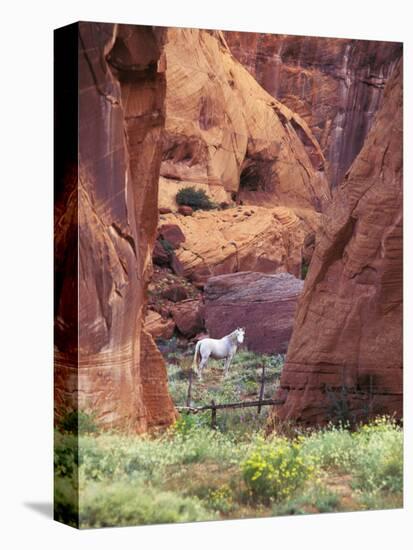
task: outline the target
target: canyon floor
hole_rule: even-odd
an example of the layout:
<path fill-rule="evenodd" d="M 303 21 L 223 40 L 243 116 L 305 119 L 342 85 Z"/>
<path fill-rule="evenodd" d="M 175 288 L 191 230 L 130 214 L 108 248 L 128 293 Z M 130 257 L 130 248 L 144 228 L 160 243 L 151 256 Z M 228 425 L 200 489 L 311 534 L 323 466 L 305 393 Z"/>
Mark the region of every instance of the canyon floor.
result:
<path fill-rule="evenodd" d="M 210 429 L 210 411 L 193 415 L 183 414 L 171 428 L 155 435 L 127 435 L 118 431 L 100 432 L 91 417 L 81 416 L 79 425 L 80 435 L 78 442 L 68 418 L 56 433 L 55 461 L 56 467 L 56 517 L 70 517 L 74 525 L 84 528 L 159 523 L 197 521 L 398 508 L 403 506 L 403 430 L 391 418 L 382 417 L 351 430 L 344 425 L 331 425 L 323 429 L 303 429 L 288 423 L 278 425 L 269 437 L 265 435 L 267 412 L 264 407 L 259 415 L 255 409 L 217 412 L 217 430 Z M 251 400 L 257 397 L 260 386 L 261 365 L 266 365 L 265 397 L 273 395 L 278 383 L 284 360 L 282 355 L 271 356 L 240 350 L 224 381 L 221 363 L 213 361 L 205 371 L 203 382 L 194 379 L 192 391 L 192 405 L 208 404 L 212 398 L 218 403 L 234 400 Z M 185 404 L 188 386 L 188 369 L 192 359 L 190 352 L 182 353 L 172 338 L 163 353 L 167 362 L 170 393 L 177 406 Z M 82 493 L 78 510 L 70 505 L 71 482 L 77 475 Z"/>

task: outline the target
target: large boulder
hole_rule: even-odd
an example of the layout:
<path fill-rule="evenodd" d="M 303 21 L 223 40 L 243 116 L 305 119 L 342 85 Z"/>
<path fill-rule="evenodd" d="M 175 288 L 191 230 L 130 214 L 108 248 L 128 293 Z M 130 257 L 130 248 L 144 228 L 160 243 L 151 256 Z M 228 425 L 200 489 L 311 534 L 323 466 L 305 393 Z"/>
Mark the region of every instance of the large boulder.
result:
<path fill-rule="evenodd" d="M 189 299 L 178 303 L 171 308 L 172 316 L 180 333 L 187 338 L 191 338 L 202 331 L 204 328 L 204 313 L 202 305 L 198 299 Z"/>
<path fill-rule="evenodd" d="M 152 260 L 154 264 L 163 267 L 170 266 L 170 252 L 162 244 L 158 239 L 155 243 L 152 253 Z"/>
<path fill-rule="evenodd" d="M 173 246 L 165 239 L 160 236 L 155 242 L 152 253 L 152 262 L 156 265 L 162 267 L 170 267 L 175 274 L 181 276 L 184 272 L 184 268 L 183 266 L 177 257 Z"/>
<path fill-rule="evenodd" d="M 402 140 L 402 60 L 400 60 L 386 86 L 382 108 L 378 113 L 364 146 L 337 191 L 324 223 L 317 234 L 315 248 L 298 308 L 285 366 L 282 375 L 279 396 L 286 399 L 285 404 L 275 408 L 274 415 L 282 419 L 291 419 L 305 423 L 326 423 L 337 414 L 339 407 L 352 421 L 376 414 L 395 414 L 398 418 L 403 415 L 402 296 L 403 287 L 402 196 L 403 153 Z"/>
<path fill-rule="evenodd" d="M 185 242 L 185 237 L 180 227 L 175 224 L 162 224 L 158 229 L 158 236 L 165 241 L 174 249 L 178 249 L 183 242 Z"/>
<path fill-rule="evenodd" d="M 173 335 L 175 327 L 174 321 L 170 318 L 164 318 L 157 312 L 152 310 L 148 310 L 145 319 L 144 329 L 155 339 L 159 338 L 166 339 L 170 339 Z"/>
<path fill-rule="evenodd" d="M 285 207 L 266 208 L 242 206 L 225 210 L 206 212 L 198 211 L 191 217 L 183 217 L 176 214 L 170 214 L 165 216 L 168 223 L 178 225 L 185 236 L 185 243 L 176 252 L 177 257 L 183 267 L 183 273 L 195 283 L 203 284 L 212 276 L 241 271 L 254 271 L 266 273 L 290 272 L 299 277 L 302 260 L 302 249 L 305 236 L 312 226 L 316 230 L 320 223 L 322 217 L 314 212 L 308 218 L 308 224 L 304 224 L 292 209 Z"/>
<path fill-rule="evenodd" d="M 275 274 L 265 274 L 253 272 L 241 272 L 232 274 L 213 277 L 209 279 L 205 289 L 205 322 L 209 335 L 214 338 L 220 338 L 233 331 L 238 327 L 244 327 L 246 331 L 245 343 L 249 350 L 264 353 L 286 353 L 291 334 L 297 301 L 303 286 L 303 281 L 287 273 Z"/>

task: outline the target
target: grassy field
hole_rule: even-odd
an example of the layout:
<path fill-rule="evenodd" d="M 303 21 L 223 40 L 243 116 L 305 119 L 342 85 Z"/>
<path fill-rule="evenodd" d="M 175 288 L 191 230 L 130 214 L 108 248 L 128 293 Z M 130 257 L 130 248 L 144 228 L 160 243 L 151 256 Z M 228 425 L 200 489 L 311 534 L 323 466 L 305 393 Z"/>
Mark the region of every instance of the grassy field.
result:
<path fill-rule="evenodd" d="M 389 508 L 402 507 L 403 455 L 403 430 L 389 418 L 378 418 L 352 431 L 338 426 L 312 431 L 289 430 L 288 437 L 280 434 L 264 437 L 267 410 L 258 415 L 256 409 L 218 413 L 218 430 L 210 429 L 210 414 L 182 415 L 176 424 L 161 435 L 131 436 L 116 433 L 99 433 L 89 417 L 81 415 L 79 449 L 69 421 L 56 434 L 55 456 L 56 476 L 56 516 L 84 528 L 120 525 L 178 522 Z M 222 380 L 222 366 L 214 362 L 205 372 L 203 383 L 193 382 L 193 405 L 208 403 L 213 398 L 217 403 L 257 398 L 261 374 L 260 366 L 265 363 L 267 372 L 266 397 L 273 397 L 283 363 L 283 356 L 269 357 L 244 352 L 238 355 L 226 380 Z M 185 404 L 190 358 L 173 351 L 167 354 L 170 389 L 176 404 Z M 79 485 L 80 497 L 78 503 L 73 489 Z"/>
<path fill-rule="evenodd" d="M 252 352 L 245 351 L 237 354 L 234 358 L 226 378 L 223 377 L 223 361 L 210 360 L 207 367 L 204 371 L 202 383 L 195 376 L 192 388 L 191 405 L 195 407 L 210 404 L 213 399 L 216 404 L 245 401 L 253 401 L 258 399 L 261 385 L 262 367 L 265 366 L 265 381 L 263 399 L 273 398 L 277 387 L 284 362 L 284 355 L 259 355 Z M 223 433 L 230 432 L 239 436 L 246 435 L 261 429 L 265 426 L 269 408 L 263 407 L 259 416 L 256 408 L 249 408 L 227 411 L 219 411 L 217 415 L 217 422 L 219 430 Z M 192 355 L 184 357 L 177 351 L 166 355 L 168 362 L 168 369 L 169 389 L 175 405 L 186 405 L 188 390 L 189 369 L 192 363 Z M 185 423 L 197 425 L 210 425 L 210 412 L 204 413 L 182 419 Z"/>

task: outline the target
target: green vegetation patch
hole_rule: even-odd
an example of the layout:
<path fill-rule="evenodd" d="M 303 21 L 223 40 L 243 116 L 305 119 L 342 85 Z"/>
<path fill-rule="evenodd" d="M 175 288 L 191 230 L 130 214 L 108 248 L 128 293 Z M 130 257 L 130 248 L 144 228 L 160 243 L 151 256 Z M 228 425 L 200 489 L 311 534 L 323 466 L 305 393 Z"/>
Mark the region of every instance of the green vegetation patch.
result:
<path fill-rule="evenodd" d="M 78 453 L 76 439 L 72 434 L 56 433 L 55 459 L 56 477 L 56 517 L 82 527 L 95 527 L 278 515 L 389 508 L 402 507 L 403 461 L 403 429 L 391 419 L 379 418 L 353 432 L 345 427 L 329 427 L 319 430 L 306 431 L 292 438 L 276 435 L 265 437 L 263 429 L 246 432 L 211 430 L 207 418 L 182 416 L 166 433 L 155 437 L 122 435 L 117 433 L 85 434 L 80 436 Z M 75 498 L 78 485 L 80 489 L 80 499 Z"/>
<path fill-rule="evenodd" d="M 276 437 L 269 440 L 260 442 L 241 465 L 245 482 L 255 500 L 267 502 L 284 500 L 294 494 L 314 473 L 315 468 L 311 457 L 302 452 L 302 444 L 298 441 L 291 441 L 281 437 Z"/>
<path fill-rule="evenodd" d="M 62 422 L 55 436 L 55 517 L 76 526 L 95 527 L 281 515 L 402 507 L 403 497 L 403 428 L 390 418 L 381 417 L 355 429 L 342 425 L 309 430 L 279 426 L 270 436 L 265 434 L 270 407 L 264 407 L 260 413 L 254 408 L 217 411 L 217 429 L 211 429 L 211 412 L 207 411 L 196 414 L 181 414 L 177 422 L 162 434 L 142 436 L 94 431 L 94 417 L 73 415 Z M 241 351 L 235 357 L 227 378 L 223 378 L 223 362 L 211 361 L 204 373 L 204 382 L 194 379 L 192 389 L 192 406 L 233 401 L 257 400 L 259 393 L 263 364 L 266 371 L 265 397 L 274 397 L 283 365 L 283 356 L 267 356 Z M 176 404 L 186 404 L 189 371 L 192 360 L 191 352 L 183 355 L 177 346 L 169 346 L 166 353 L 170 390 Z"/>
<path fill-rule="evenodd" d="M 162 491 L 156 488 L 143 485 L 135 482 L 129 483 L 124 481 L 105 485 L 94 483 L 86 485 L 81 497 L 80 512 L 80 528 L 96 528 L 103 527 L 167 523 L 188 522 L 216 519 L 216 515 L 211 510 L 207 510 L 196 497 L 188 498 L 174 493 Z"/>
<path fill-rule="evenodd" d="M 188 187 L 185 187 L 179 190 L 176 196 L 176 201 L 178 205 L 182 205 L 189 206 L 195 210 L 210 210 L 216 208 L 216 205 L 210 199 L 204 190 L 200 189 L 196 189 L 193 185 Z"/>

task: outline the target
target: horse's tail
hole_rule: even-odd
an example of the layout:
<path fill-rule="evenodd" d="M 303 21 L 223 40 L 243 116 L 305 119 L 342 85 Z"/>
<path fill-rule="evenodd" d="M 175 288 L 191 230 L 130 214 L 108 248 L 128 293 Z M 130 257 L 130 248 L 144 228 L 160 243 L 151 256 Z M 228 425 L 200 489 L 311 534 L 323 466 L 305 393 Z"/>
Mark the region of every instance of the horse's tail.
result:
<path fill-rule="evenodd" d="M 201 341 L 199 341 L 196 343 L 194 356 L 192 366 L 192 368 L 196 373 L 198 369 L 198 363 L 199 349 Z"/>

